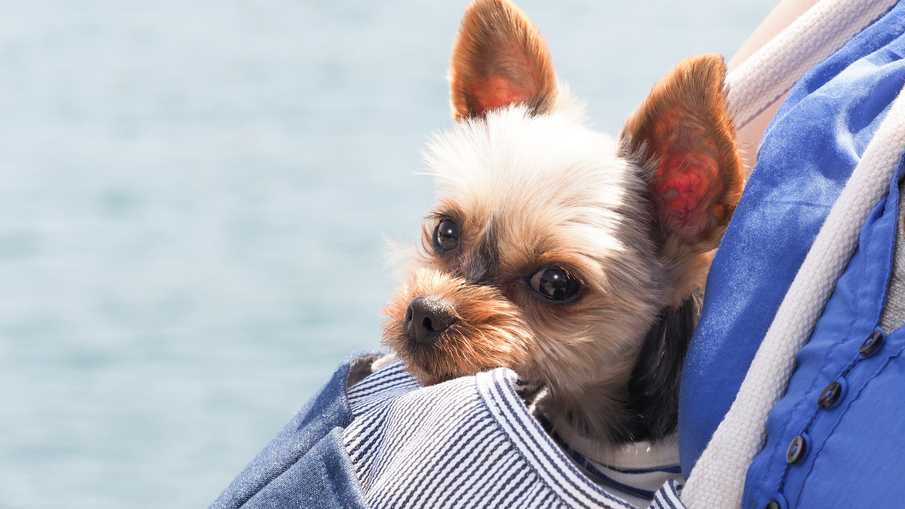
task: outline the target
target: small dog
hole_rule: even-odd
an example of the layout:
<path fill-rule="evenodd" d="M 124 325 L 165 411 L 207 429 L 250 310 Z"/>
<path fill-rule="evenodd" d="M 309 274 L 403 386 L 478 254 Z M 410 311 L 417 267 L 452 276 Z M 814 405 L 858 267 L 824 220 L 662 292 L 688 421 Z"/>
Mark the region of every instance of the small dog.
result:
<path fill-rule="evenodd" d="M 585 126 L 582 109 L 555 76 L 546 44 L 524 12 L 506 0 L 475 0 L 467 9 L 454 47 L 449 75 L 455 128 L 434 138 L 425 157 L 438 186 L 439 201 L 424 222 L 421 247 L 409 256 L 406 281 L 386 309 L 384 341 L 425 385 L 504 366 L 547 388 L 537 407 L 558 427 L 566 424 L 592 440 L 614 444 L 661 438 L 675 431 L 682 360 L 699 314 L 703 285 L 712 257 L 742 192 L 742 165 L 724 95 L 725 64 L 718 55 L 689 58 L 671 71 L 625 124 L 618 141 Z"/>

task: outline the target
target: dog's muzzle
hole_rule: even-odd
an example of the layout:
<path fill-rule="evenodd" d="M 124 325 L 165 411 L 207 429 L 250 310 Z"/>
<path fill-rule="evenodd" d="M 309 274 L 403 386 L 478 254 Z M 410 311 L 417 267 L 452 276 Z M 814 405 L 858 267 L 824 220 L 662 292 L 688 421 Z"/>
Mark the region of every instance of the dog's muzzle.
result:
<path fill-rule="evenodd" d="M 453 323 L 455 316 L 450 306 L 443 300 L 429 296 L 421 296 L 416 298 L 411 302 L 406 311 L 404 327 L 406 334 L 411 341 L 419 343 L 432 343 L 438 340 L 446 329 Z"/>

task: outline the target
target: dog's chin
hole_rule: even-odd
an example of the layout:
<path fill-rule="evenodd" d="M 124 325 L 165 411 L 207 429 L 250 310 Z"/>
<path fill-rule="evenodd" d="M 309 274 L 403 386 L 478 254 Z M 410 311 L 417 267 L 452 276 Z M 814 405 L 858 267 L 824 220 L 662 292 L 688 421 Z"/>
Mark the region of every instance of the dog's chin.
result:
<path fill-rule="evenodd" d="M 464 376 L 475 375 L 478 371 L 470 372 L 457 363 L 447 361 L 445 355 L 439 352 L 437 347 L 432 344 L 415 343 L 405 340 L 403 345 L 391 346 L 406 367 L 407 371 L 415 377 L 422 385 L 427 386 L 433 385 Z"/>
<path fill-rule="evenodd" d="M 391 348 L 404 363 L 407 370 L 425 386 L 433 385 L 464 376 L 472 376 L 480 372 L 491 369 L 498 366 L 481 363 L 461 352 L 459 348 L 451 346 L 456 340 L 457 332 L 453 330 L 444 332 L 431 342 L 419 342 L 410 338 L 404 329 L 404 319 L 399 318 L 385 325 L 383 344 Z"/>

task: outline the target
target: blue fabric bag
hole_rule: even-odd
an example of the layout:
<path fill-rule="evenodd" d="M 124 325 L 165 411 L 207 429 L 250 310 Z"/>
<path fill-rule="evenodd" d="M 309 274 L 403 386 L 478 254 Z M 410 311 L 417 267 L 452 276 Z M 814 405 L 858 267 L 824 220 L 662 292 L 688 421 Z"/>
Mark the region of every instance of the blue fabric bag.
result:
<path fill-rule="evenodd" d="M 687 476 L 730 407 L 755 354 L 788 289 L 829 212 L 905 81 L 905 68 L 900 60 L 905 48 L 905 4 L 900 3 L 801 80 L 790 93 L 765 134 L 758 155 L 758 161 L 717 254 L 708 279 L 704 311 L 688 351 L 682 381 L 679 428 L 682 469 Z"/>

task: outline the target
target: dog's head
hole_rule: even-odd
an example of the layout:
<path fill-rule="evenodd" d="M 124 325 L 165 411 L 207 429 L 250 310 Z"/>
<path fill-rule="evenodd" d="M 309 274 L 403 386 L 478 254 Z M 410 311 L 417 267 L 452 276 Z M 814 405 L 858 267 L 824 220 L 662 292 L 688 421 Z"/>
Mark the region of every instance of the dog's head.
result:
<path fill-rule="evenodd" d="M 455 128 L 434 138 L 425 159 L 437 182 L 439 201 L 425 220 L 420 248 L 410 255 L 403 284 L 386 310 L 385 340 L 424 383 L 431 384 L 500 366 L 510 367 L 527 379 L 545 382 L 556 400 L 592 399 L 607 408 L 625 399 L 628 382 L 648 333 L 665 310 L 678 309 L 701 284 L 709 265 L 709 252 L 717 246 L 741 192 L 740 162 L 731 123 L 724 104 L 722 59 L 716 55 L 688 59 L 657 84 L 641 108 L 627 121 L 618 141 L 588 128 L 563 85 L 557 82 L 545 42 L 523 12 L 506 0 L 478 0 L 468 7 L 453 52 L 450 79 Z"/>

